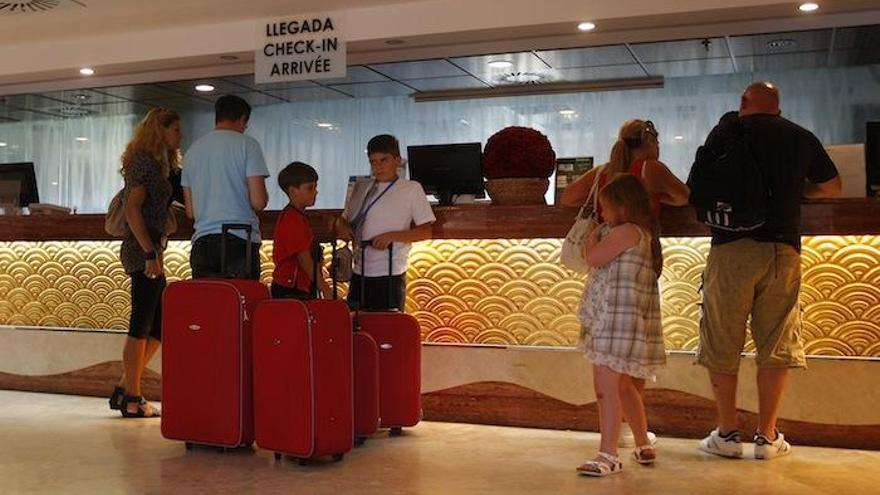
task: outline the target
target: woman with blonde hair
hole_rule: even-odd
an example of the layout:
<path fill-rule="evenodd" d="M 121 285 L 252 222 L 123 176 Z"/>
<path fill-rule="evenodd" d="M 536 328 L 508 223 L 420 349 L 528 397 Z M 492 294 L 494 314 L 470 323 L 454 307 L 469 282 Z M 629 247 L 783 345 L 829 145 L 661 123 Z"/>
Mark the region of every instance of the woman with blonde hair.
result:
<path fill-rule="evenodd" d="M 594 198 L 588 198 L 595 182 L 598 181 L 599 191 L 615 177 L 621 174 L 630 174 L 639 178 L 649 194 L 652 215 L 655 223 L 654 232 L 659 232 L 659 220 L 661 204 L 680 206 L 688 204 L 690 192 L 688 187 L 671 172 L 666 165 L 659 160 L 659 132 L 650 120 L 631 119 L 626 121 L 619 130 L 618 138 L 612 148 L 608 162 L 591 170 L 566 188 L 560 202 L 563 206 L 580 207 L 588 199 L 592 202 Z M 656 275 L 660 276 L 663 261 L 659 235 L 654 235 L 651 239 L 652 258 Z M 627 429 L 621 437 L 621 443 L 626 444 L 640 442 Z M 645 385 L 644 380 L 632 377 L 632 381 L 641 398 Z M 601 204 L 597 212 L 599 222 L 604 223 Z M 652 443 L 654 439 L 654 433 L 649 433 Z M 624 410 L 625 419 L 630 422 Z M 624 397 L 628 390 L 623 390 Z"/>
<path fill-rule="evenodd" d="M 618 137 L 612 148 L 609 161 L 605 164 L 593 169 L 566 188 L 560 202 L 565 206 L 580 207 L 586 200 L 595 180 L 600 180 L 599 189 L 617 174 L 626 173 L 641 177 L 651 197 L 653 213 L 659 217 L 661 203 L 676 206 L 687 205 L 689 196 L 689 189 L 659 159 L 659 133 L 651 121 L 633 119 L 625 122 L 620 129 Z"/>
<path fill-rule="evenodd" d="M 175 110 L 153 107 L 139 123 L 121 158 L 124 181 L 124 209 L 127 227 L 120 250 L 120 259 L 131 280 L 131 312 L 128 335 L 123 351 L 124 374 L 110 399 L 110 407 L 121 411 L 123 417 L 157 417 L 160 413 L 158 409 L 144 400 L 141 391 L 141 380 L 145 367 L 160 346 L 161 332 L 161 296 L 166 284 L 163 262 L 163 255 L 168 233 L 169 207 L 173 199 L 183 200 L 179 185 L 181 128 L 179 115 Z"/>

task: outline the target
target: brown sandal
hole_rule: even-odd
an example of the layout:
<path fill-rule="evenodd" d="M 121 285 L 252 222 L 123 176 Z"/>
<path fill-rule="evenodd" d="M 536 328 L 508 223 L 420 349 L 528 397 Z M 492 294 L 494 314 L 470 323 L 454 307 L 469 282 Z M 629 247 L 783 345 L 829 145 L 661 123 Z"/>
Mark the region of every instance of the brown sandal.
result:
<path fill-rule="evenodd" d="M 634 461 L 642 465 L 650 465 L 654 463 L 656 458 L 656 453 L 654 449 L 653 445 L 646 445 L 637 447 L 633 451 L 632 456 Z"/>

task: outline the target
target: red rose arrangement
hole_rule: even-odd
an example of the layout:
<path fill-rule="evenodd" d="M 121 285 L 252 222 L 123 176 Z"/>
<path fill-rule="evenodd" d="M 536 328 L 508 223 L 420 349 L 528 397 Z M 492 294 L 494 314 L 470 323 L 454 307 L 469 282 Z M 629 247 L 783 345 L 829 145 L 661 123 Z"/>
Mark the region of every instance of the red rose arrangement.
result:
<path fill-rule="evenodd" d="M 551 176 L 555 168 L 556 155 L 548 138 L 537 130 L 525 127 L 511 126 L 500 130 L 490 137 L 485 146 L 483 157 L 483 174 L 488 179 L 517 178 L 547 178 Z"/>

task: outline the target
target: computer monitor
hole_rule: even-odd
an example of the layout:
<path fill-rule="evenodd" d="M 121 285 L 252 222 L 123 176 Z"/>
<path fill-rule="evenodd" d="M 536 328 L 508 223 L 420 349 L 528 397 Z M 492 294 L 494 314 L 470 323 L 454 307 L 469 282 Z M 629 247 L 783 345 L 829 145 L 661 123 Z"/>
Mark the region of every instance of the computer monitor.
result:
<path fill-rule="evenodd" d="M 0 164 L 0 204 L 16 204 L 22 208 L 26 207 L 31 203 L 39 203 L 39 199 L 35 174 L 34 169 L 34 164 L 30 162 L 23 163 L 12 163 Z"/>
<path fill-rule="evenodd" d="M 875 122 L 867 122 L 866 127 L 865 157 L 866 187 L 868 196 L 880 196 L 880 121 Z"/>
<path fill-rule="evenodd" d="M 421 183 L 426 193 L 436 195 L 441 205 L 452 205 L 454 195 L 470 194 L 482 197 L 484 193 L 484 186 L 482 174 L 482 154 L 481 143 L 460 143 L 452 144 L 408 146 L 407 150 L 410 178 Z"/>

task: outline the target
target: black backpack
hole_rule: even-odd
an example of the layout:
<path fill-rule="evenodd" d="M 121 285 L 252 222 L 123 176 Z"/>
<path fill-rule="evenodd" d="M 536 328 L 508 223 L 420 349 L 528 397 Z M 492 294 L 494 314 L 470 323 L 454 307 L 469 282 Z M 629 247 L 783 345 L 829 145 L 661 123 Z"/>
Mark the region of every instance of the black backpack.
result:
<path fill-rule="evenodd" d="M 734 232 L 749 232 L 760 228 L 766 221 L 770 192 L 759 164 L 752 150 L 749 137 L 751 131 L 739 121 L 722 131 L 724 135 L 715 143 L 708 142 L 699 148 L 687 181 L 690 191 L 689 203 L 695 208 L 698 219 L 712 228 Z"/>

